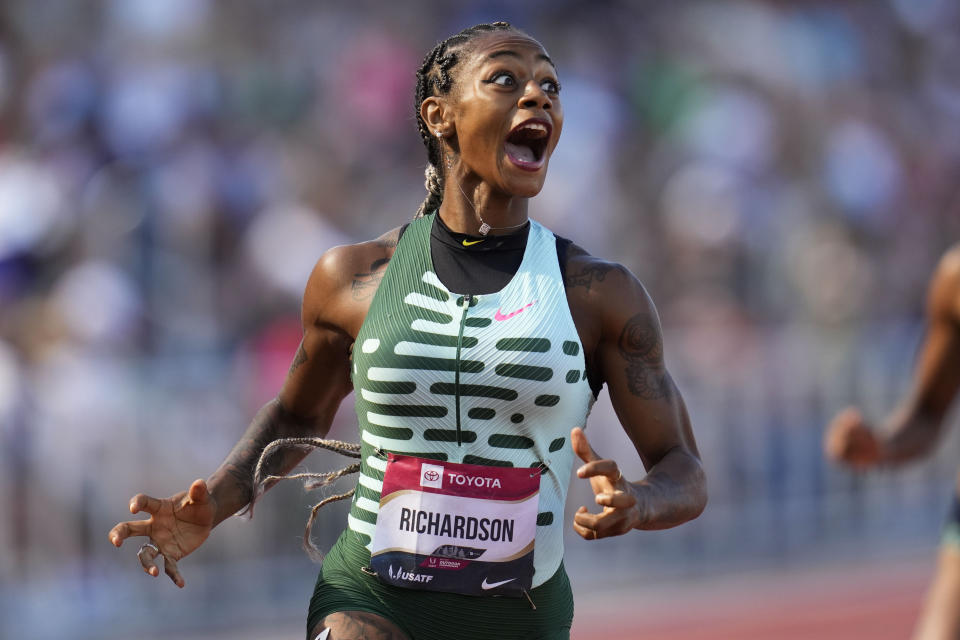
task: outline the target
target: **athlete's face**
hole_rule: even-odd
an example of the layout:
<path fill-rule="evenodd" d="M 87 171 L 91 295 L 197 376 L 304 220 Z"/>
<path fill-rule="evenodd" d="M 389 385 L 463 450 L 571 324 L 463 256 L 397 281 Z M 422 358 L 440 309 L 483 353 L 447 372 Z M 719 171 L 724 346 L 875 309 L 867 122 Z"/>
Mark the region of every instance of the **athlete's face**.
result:
<path fill-rule="evenodd" d="M 535 196 L 543 186 L 550 157 L 559 139 L 563 118 L 556 70 L 542 46 L 533 39 L 514 31 L 479 36 L 464 53 L 453 71 L 455 79 L 451 105 L 455 118 L 455 128 L 463 169 L 476 174 L 493 188 L 505 194 L 527 197 Z"/>

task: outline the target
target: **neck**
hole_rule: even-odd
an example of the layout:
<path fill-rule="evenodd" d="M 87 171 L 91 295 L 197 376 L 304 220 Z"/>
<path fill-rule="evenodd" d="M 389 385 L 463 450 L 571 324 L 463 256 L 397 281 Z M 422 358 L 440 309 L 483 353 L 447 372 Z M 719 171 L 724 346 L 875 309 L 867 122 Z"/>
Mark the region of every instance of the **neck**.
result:
<path fill-rule="evenodd" d="M 471 180 L 452 173 L 445 182 L 443 200 L 438 212 L 444 222 L 451 231 L 472 235 L 480 235 L 481 220 L 490 226 L 489 235 L 500 235 L 512 233 L 528 220 L 527 206 L 528 198 L 509 195 L 498 192 L 485 183 L 476 179 Z"/>

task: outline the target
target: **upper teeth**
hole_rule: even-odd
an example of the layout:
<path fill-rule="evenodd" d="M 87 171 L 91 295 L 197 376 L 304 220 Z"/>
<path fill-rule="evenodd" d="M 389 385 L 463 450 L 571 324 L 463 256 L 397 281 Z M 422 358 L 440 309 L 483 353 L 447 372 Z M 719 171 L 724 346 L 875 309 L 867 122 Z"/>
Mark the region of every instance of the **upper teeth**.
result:
<path fill-rule="evenodd" d="M 538 132 L 542 132 L 546 133 L 547 129 L 543 124 L 537 123 L 531 123 L 527 124 L 523 124 L 519 130 L 529 130 Z"/>

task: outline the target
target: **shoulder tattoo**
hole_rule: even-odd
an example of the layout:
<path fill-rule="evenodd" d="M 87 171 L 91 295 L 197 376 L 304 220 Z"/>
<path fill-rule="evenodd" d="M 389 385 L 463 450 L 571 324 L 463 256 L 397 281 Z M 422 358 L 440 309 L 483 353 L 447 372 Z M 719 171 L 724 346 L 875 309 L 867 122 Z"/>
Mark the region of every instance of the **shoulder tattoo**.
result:
<path fill-rule="evenodd" d="M 647 399 L 660 399 L 670 396 L 671 386 L 663 358 L 663 343 L 655 320 L 649 313 L 639 313 L 629 319 L 622 330 L 618 343 L 618 350 L 627 365 L 625 370 L 628 388 L 633 395 Z"/>
<path fill-rule="evenodd" d="M 380 258 L 371 264 L 368 272 L 359 273 L 355 273 L 351 286 L 351 293 L 354 300 L 364 300 L 373 296 L 377 289 L 384 274 L 386 265 L 390 262 L 390 258 Z"/>
<path fill-rule="evenodd" d="M 594 282 L 602 282 L 610 271 L 617 267 L 608 263 L 593 263 L 588 265 L 578 272 L 573 274 L 568 274 L 568 279 L 567 286 L 572 288 L 580 286 L 589 291 Z"/>

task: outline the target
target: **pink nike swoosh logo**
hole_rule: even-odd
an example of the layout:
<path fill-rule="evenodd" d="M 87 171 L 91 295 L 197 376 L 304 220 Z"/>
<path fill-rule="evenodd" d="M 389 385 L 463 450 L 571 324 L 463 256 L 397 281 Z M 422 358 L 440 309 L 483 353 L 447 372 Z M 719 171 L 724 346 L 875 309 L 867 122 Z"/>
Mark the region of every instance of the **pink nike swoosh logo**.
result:
<path fill-rule="evenodd" d="M 498 321 L 504 321 L 509 319 L 515 316 L 531 306 L 538 301 L 534 301 L 524 306 L 517 310 L 505 315 L 501 313 L 500 309 L 497 310 L 495 314 L 494 319 Z"/>

